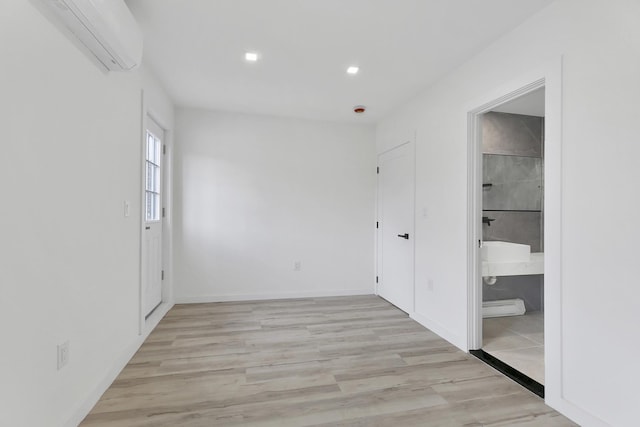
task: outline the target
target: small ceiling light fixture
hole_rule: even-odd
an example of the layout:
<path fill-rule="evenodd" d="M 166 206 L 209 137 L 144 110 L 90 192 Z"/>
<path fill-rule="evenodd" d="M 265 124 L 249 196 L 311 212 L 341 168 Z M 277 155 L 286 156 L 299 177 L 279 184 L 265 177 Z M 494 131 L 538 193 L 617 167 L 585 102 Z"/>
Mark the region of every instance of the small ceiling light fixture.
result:
<path fill-rule="evenodd" d="M 359 114 L 361 114 L 365 112 L 366 111 L 366 107 L 363 105 L 357 105 L 353 107 L 353 109 L 354 113 Z"/>
<path fill-rule="evenodd" d="M 249 62 L 256 62 L 258 59 L 258 54 L 255 52 L 246 52 L 245 55 L 245 60 Z"/>
<path fill-rule="evenodd" d="M 359 67 L 355 66 L 349 66 L 347 69 L 347 73 L 351 75 L 356 75 L 359 71 Z"/>

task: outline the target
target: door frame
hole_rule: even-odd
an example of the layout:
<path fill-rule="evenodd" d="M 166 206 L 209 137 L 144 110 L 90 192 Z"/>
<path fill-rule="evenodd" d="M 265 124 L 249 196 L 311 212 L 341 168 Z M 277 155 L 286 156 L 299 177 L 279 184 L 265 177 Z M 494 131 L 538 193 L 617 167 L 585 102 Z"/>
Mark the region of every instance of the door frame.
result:
<path fill-rule="evenodd" d="M 139 162 L 140 168 L 140 191 L 139 200 L 141 204 L 139 219 L 140 223 L 139 248 L 139 273 L 138 300 L 139 316 L 138 335 L 144 335 L 155 327 L 173 304 L 173 242 L 172 237 L 173 215 L 172 209 L 173 203 L 173 146 L 174 132 L 171 127 L 169 119 L 149 105 L 145 91 L 141 90 L 141 117 L 140 156 Z M 142 166 L 146 151 L 147 120 L 152 120 L 164 130 L 164 144 L 166 151 L 162 157 L 161 178 L 161 186 L 162 192 L 161 209 L 165 208 L 165 217 L 161 216 L 162 230 L 162 264 L 164 272 L 164 280 L 162 280 L 162 299 L 160 304 L 149 316 L 145 316 L 144 286 L 142 282 L 143 254 L 143 244 L 145 225 L 143 200 L 145 191 L 144 185 L 145 179 L 145 171 Z"/>
<path fill-rule="evenodd" d="M 467 110 L 468 140 L 467 235 L 467 290 L 468 302 L 467 327 L 468 349 L 474 350 L 482 348 L 482 285 L 480 251 L 479 244 L 482 240 L 482 190 L 482 157 L 480 116 L 500 105 L 540 88 L 545 87 L 545 164 L 544 173 L 545 191 L 544 195 L 545 287 L 544 297 L 545 359 L 545 400 L 550 406 L 561 405 L 562 393 L 562 235 L 562 56 L 541 66 L 500 87 L 494 89 L 481 98 L 469 104 Z"/>
<path fill-rule="evenodd" d="M 408 314 L 412 317 L 415 312 L 416 303 L 415 298 L 416 291 L 415 286 L 415 256 L 416 250 L 415 246 L 416 238 L 416 217 L 415 213 L 416 199 L 416 138 L 414 132 L 411 137 L 407 138 L 403 142 L 376 154 L 376 164 L 377 170 L 376 179 L 375 210 L 376 224 L 380 223 L 380 199 L 379 195 L 380 189 L 379 160 L 380 156 L 384 155 L 396 149 L 405 145 L 410 145 L 413 164 L 413 193 L 412 191 L 414 209 L 412 213 L 413 225 L 412 254 L 412 283 L 413 293 L 411 306 L 411 310 Z M 375 295 L 379 295 L 379 285 L 378 278 L 381 278 L 382 256 L 382 252 L 380 246 L 380 229 L 376 225 L 375 234 L 375 273 L 376 277 L 375 286 Z"/>

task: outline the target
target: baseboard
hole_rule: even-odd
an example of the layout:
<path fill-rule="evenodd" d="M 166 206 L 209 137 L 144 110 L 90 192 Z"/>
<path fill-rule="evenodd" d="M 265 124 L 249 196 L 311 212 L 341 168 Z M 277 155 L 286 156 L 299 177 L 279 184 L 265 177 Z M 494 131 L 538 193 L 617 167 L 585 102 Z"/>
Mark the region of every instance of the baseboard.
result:
<path fill-rule="evenodd" d="M 175 296 L 175 304 L 202 303 L 224 302 L 239 301 L 263 300 L 286 299 L 324 297 L 351 296 L 362 295 L 373 295 L 373 289 L 354 289 L 352 290 L 340 290 L 318 291 L 296 292 L 256 294 L 237 294 L 215 295 L 189 296 Z"/>
<path fill-rule="evenodd" d="M 574 422 L 581 426 L 600 427 L 610 427 L 612 426 L 599 418 L 593 415 L 564 398 L 549 398 L 549 395 L 545 399 L 545 403 Z"/>
<path fill-rule="evenodd" d="M 454 345 L 463 351 L 468 351 L 468 345 L 465 339 L 447 329 L 437 322 L 432 320 L 427 317 L 416 312 L 410 314 L 410 318 L 411 318 L 425 327 L 438 335 L 442 338 Z"/>
<path fill-rule="evenodd" d="M 105 376 L 87 397 L 78 407 L 65 425 L 65 427 L 77 427 L 89 413 L 124 368 L 135 354 L 151 332 L 155 328 L 159 322 L 173 306 L 173 303 L 162 303 L 155 311 L 159 313 L 146 325 L 144 333 L 138 336 L 133 341 L 118 358 L 114 362 L 111 368 Z"/>

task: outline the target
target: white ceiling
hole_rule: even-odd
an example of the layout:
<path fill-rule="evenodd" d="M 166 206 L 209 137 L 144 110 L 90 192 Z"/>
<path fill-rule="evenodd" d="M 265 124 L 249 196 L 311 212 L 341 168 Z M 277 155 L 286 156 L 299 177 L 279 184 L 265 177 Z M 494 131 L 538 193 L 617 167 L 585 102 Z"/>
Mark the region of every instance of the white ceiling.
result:
<path fill-rule="evenodd" d="M 544 88 L 541 88 L 505 103 L 494 109 L 491 111 L 499 112 L 544 117 L 545 115 L 545 92 Z"/>
<path fill-rule="evenodd" d="M 373 123 L 485 47 L 501 35 L 517 26 L 553 0 L 195 0 L 128 0 L 127 3 L 142 27 L 145 35 L 144 61 L 150 66 L 178 106 L 247 112 L 328 120 Z M 243 61 L 246 50 L 260 52 L 261 60 L 253 64 Z M 364 115 L 356 116 L 351 109 L 356 104 L 364 104 L 369 108 Z M 356 77 L 345 73 L 348 65 L 358 65 L 361 71 Z"/>

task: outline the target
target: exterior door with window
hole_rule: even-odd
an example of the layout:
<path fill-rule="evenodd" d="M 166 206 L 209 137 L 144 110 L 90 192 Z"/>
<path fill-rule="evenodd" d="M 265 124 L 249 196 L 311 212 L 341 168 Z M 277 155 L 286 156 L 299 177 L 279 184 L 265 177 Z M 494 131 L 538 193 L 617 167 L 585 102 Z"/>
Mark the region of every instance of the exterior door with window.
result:
<path fill-rule="evenodd" d="M 143 164 L 144 174 L 143 220 L 142 257 L 142 290 L 144 315 L 147 316 L 162 302 L 162 212 L 163 141 L 164 137 L 164 132 L 161 127 L 150 118 L 148 118 L 144 144 L 145 155 Z"/>

